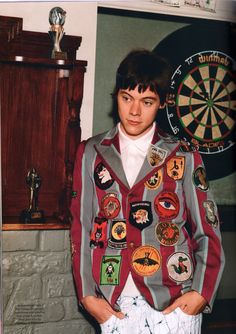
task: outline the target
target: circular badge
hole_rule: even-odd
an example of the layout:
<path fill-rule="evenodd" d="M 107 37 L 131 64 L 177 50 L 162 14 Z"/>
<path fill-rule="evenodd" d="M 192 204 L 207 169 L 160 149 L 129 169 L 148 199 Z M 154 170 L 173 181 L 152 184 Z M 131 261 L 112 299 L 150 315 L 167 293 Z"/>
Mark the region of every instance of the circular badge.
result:
<path fill-rule="evenodd" d="M 177 282 L 182 282 L 186 281 L 191 278 L 193 270 L 192 266 L 192 262 L 190 258 L 186 253 L 182 252 L 176 252 L 169 257 L 167 262 L 167 266 L 169 277 L 173 280 Z"/>
<path fill-rule="evenodd" d="M 105 190 L 109 188 L 114 182 L 109 172 L 105 166 L 104 167 L 103 163 L 99 163 L 96 167 L 94 173 L 94 179 L 96 184 L 100 189 Z"/>
<path fill-rule="evenodd" d="M 105 217 L 108 219 L 113 219 L 119 215 L 120 209 L 121 208 L 120 203 L 117 197 L 117 194 L 113 193 L 109 193 L 103 197 L 101 204 L 101 208 Z"/>
<path fill-rule="evenodd" d="M 132 255 L 132 266 L 134 270 L 138 275 L 145 276 L 150 276 L 157 272 L 161 265 L 161 256 L 158 250 L 152 246 L 148 245 L 144 245 L 146 246 L 141 246 L 134 251 Z"/>
<path fill-rule="evenodd" d="M 111 234 L 114 239 L 115 240 L 119 242 L 120 241 L 126 239 L 126 223 L 124 221 L 118 220 L 120 221 L 115 221 L 113 225 L 112 226 L 111 230 Z"/>
<path fill-rule="evenodd" d="M 176 244 L 178 242 L 179 238 L 179 230 L 178 226 L 174 223 L 170 222 L 160 222 L 156 227 L 156 231 L 155 229 L 157 239 L 162 245 L 167 246 L 172 246 Z"/>
<path fill-rule="evenodd" d="M 159 170 L 144 183 L 145 187 L 146 187 L 151 190 L 154 190 L 158 188 L 162 182 L 163 174 L 162 170 L 161 169 Z"/>
<path fill-rule="evenodd" d="M 206 176 L 206 171 L 204 167 L 200 166 L 199 166 L 194 170 L 193 175 L 193 181 L 195 186 L 202 191 L 206 192 L 209 188 L 209 183 Z"/>
<path fill-rule="evenodd" d="M 167 192 L 163 191 L 155 198 L 154 202 L 154 206 L 157 213 L 161 220 L 169 220 L 177 217 L 180 207 L 178 196 L 175 193 L 171 192 Z"/>

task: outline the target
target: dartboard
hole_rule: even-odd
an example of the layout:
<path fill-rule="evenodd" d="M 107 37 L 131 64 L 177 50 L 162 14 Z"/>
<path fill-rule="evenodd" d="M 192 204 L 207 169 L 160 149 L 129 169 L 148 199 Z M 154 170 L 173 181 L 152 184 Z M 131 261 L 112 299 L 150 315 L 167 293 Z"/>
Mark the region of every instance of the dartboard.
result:
<path fill-rule="evenodd" d="M 167 107 L 167 112 L 169 123 L 174 134 L 178 135 L 197 146 L 200 152 L 208 154 L 225 150 L 234 144 L 233 137 L 233 132 L 235 125 L 236 103 L 236 85 L 231 70 L 235 65 L 233 59 L 224 53 L 213 50 L 208 51 L 203 51 L 193 55 L 184 60 L 183 64 L 179 65 L 173 74 L 171 82 L 169 103 Z"/>
<path fill-rule="evenodd" d="M 236 65 L 236 46 L 235 42 L 236 34 L 236 27 L 229 23 L 210 20 L 197 20 L 189 19 L 186 26 L 174 31 L 157 44 L 154 51 L 168 60 L 172 66 L 172 76 L 169 91 L 168 106 L 157 115 L 157 121 L 163 130 L 198 147 L 208 171 L 208 177 L 212 180 L 231 174 L 236 168 L 235 156 L 236 152 L 236 134 L 236 81 L 235 77 Z"/>

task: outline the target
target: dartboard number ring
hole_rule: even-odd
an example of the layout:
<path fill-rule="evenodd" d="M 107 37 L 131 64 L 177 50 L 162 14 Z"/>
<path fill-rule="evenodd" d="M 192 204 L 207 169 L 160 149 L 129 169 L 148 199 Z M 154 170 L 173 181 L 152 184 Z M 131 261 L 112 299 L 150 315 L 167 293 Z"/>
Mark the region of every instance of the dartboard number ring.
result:
<path fill-rule="evenodd" d="M 171 81 L 167 111 L 168 120 L 174 135 L 184 139 L 197 146 L 200 152 L 205 154 L 216 153 L 227 149 L 234 145 L 233 134 L 236 121 L 236 83 L 232 73 L 232 69 L 235 64 L 233 59 L 224 53 L 217 51 L 204 51 L 193 55 L 185 60 L 183 64 L 178 66 L 173 75 Z"/>

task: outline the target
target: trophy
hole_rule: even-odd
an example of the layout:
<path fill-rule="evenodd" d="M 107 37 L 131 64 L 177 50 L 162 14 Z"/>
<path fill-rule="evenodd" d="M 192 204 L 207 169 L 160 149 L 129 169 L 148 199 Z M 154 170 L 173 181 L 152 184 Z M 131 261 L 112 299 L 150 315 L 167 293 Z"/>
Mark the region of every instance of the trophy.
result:
<path fill-rule="evenodd" d="M 51 58 L 56 59 L 67 59 L 67 53 L 62 51 L 60 47 L 60 43 L 64 35 L 64 30 L 63 26 L 65 22 L 66 12 L 60 7 L 55 7 L 50 10 L 49 17 L 49 22 L 51 26 L 50 31 L 48 31 L 50 37 L 53 42 L 53 49 L 51 54 Z"/>
<path fill-rule="evenodd" d="M 33 169 L 29 170 L 26 179 L 26 183 L 28 186 L 30 190 L 30 195 L 29 208 L 22 211 L 20 217 L 20 221 L 23 223 L 39 223 L 44 222 L 44 213 L 41 209 L 39 211 L 38 202 L 39 189 L 41 185 L 41 178 L 37 173 L 34 167 Z"/>

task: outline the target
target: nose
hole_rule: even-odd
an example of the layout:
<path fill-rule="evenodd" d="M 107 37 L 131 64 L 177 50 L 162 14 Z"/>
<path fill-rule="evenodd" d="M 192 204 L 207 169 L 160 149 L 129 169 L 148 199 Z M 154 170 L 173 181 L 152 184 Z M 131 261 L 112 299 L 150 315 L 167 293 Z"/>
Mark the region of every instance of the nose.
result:
<path fill-rule="evenodd" d="M 141 113 L 140 102 L 138 101 L 133 101 L 132 105 L 130 109 L 130 114 L 134 116 L 138 116 L 142 114 Z"/>

